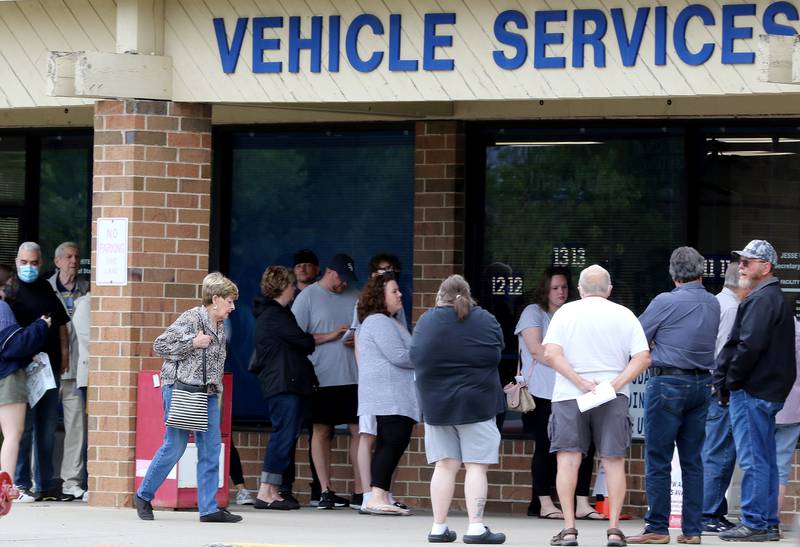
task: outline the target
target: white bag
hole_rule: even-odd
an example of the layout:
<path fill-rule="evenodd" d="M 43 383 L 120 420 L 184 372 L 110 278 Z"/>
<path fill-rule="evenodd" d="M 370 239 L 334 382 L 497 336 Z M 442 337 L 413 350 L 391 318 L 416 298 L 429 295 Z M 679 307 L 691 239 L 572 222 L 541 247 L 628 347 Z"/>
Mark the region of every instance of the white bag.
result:
<path fill-rule="evenodd" d="M 25 368 L 28 393 L 28 403 L 30 407 L 34 407 L 45 393 L 46 391 L 56 388 L 56 383 L 49 358 L 46 353 L 42 352 L 33 357 L 33 362 Z"/>

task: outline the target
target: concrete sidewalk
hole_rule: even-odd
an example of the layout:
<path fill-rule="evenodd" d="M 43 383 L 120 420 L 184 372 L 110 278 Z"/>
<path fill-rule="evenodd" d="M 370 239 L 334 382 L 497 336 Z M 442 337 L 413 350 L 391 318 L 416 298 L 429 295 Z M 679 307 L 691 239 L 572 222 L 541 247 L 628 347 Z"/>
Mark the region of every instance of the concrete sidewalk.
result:
<path fill-rule="evenodd" d="M 235 524 L 199 523 L 197 513 L 187 512 L 155 511 L 156 521 L 140 521 L 132 509 L 93 508 L 80 502 L 16 504 L 8 516 L 0 519 L 0 546 L 28 547 L 35 546 L 89 547 L 134 546 L 139 547 L 225 545 L 254 545 L 321 547 L 367 547 L 427 545 L 426 538 L 431 522 L 430 513 L 424 513 L 408 517 L 385 517 L 362 515 L 351 509 L 328 511 L 304 508 L 299 511 L 257 511 L 250 507 L 232 507 L 233 511 L 244 516 L 243 522 Z M 551 536 L 558 532 L 564 522 L 525 517 L 488 516 L 485 521 L 493 530 L 507 533 L 507 545 L 547 546 Z M 582 546 L 605 546 L 605 522 L 579 521 L 579 541 Z M 450 517 L 449 524 L 459 535 L 458 545 L 468 523 L 465 515 L 457 514 Z M 629 535 L 642 530 L 642 520 L 624 521 L 622 528 Z M 732 545 L 721 541 L 715 536 L 703 537 L 703 545 Z M 797 544 L 796 538 L 781 541 L 781 545 Z M 673 545 L 679 532 L 673 531 Z"/>

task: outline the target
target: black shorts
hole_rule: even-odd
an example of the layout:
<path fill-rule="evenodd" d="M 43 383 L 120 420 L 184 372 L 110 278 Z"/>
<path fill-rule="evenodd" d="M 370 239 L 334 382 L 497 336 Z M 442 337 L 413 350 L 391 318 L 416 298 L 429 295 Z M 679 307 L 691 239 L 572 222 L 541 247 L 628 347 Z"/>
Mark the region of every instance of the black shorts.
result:
<path fill-rule="evenodd" d="M 312 423 L 329 425 L 350 424 L 358 424 L 358 384 L 344 385 L 318 388 L 312 397 Z"/>

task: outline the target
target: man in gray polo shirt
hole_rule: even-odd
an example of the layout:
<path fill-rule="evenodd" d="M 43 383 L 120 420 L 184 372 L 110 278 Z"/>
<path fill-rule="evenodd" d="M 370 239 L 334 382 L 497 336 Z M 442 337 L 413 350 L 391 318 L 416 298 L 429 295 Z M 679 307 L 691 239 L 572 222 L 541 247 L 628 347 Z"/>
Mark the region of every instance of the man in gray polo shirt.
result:
<path fill-rule="evenodd" d="M 711 370 L 714 366 L 714 352 L 720 317 L 720 306 L 716 298 L 705 289 L 702 282 L 705 261 L 703 256 L 692 247 L 679 247 L 672 252 L 669 264 L 669 272 L 675 286 L 674 290 L 656 295 L 639 319 L 652 349 L 652 366 L 645 392 L 645 443 L 646 491 L 649 509 L 645 517 L 646 528 L 642 534 L 628 537 L 628 543 L 670 543 L 668 523 L 670 513 L 671 471 L 672 456 L 676 446 L 680 457 L 683 480 L 682 534 L 678 538 L 679 543 L 699 544 L 702 531 L 703 472 L 701 452 L 705 435 L 705 424 L 711 389 Z"/>
<path fill-rule="evenodd" d="M 313 431 L 311 451 L 323 492 L 317 509 L 331 509 L 348 505 L 347 500 L 336 495 L 331 489 L 331 442 L 334 426 L 348 423 L 351 435 L 350 454 L 353 464 L 355 493 L 363 493 L 357 466 L 358 439 L 357 394 L 358 372 L 353 349 L 353 337 L 341 338 L 348 330 L 358 293 L 351 285 L 357 281 L 353 259 L 344 254 L 337 254 L 329 262 L 321 279 L 303 290 L 297 297 L 291 309 L 301 329 L 314 335 L 317 350 L 310 356 L 319 382 L 319 389 L 312 397 L 312 417 Z"/>

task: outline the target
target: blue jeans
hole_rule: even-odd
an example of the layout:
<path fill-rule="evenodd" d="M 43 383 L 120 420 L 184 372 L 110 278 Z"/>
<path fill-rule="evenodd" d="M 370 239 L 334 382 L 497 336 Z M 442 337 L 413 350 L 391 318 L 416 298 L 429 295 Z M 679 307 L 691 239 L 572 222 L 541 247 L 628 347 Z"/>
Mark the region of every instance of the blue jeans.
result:
<path fill-rule="evenodd" d="M 59 390 L 58 386 L 54 389 L 47 390 L 34 407 L 27 409 L 24 431 L 20 441 L 19 455 L 15 473 L 15 483 L 25 489 L 31 489 L 33 485 L 31 467 L 32 448 L 34 448 L 33 461 L 35 468 L 35 481 L 37 489 L 40 493 L 49 491 L 58 488 L 58 479 L 54 478 L 53 461 L 53 455 L 56 425 L 58 421 L 59 403 Z"/>
<path fill-rule="evenodd" d="M 197 473 L 198 508 L 201 516 L 217 512 L 218 508 L 215 497 L 218 489 L 219 473 L 219 454 L 221 446 L 220 417 L 218 394 L 209 395 L 208 406 L 209 427 L 207 432 L 194 432 L 198 452 Z M 151 501 L 155 496 L 156 492 L 185 451 L 189 436 L 189 431 L 166 427 L 164 442 L 156 453 L 136 494 L 144 500 Z M 172 393 L 172 385 L 163 385 L 162 394 L 165 421 L 168 417 L 168 410 Z"/>
<path fill-rule="evenodd" d="M 268 398 L 266 401 L 272 427 L 272 431 L 265 451 L 261 477 L 261 482 L 278 486 L 282 485 L 283 473 L 291 462 L 295 443 L 300 433 L 304 412 L 305 399 L 302 395 L 287 393 L 281 393 Z"/>
<path fill-rule="evenodd" d="M 671 463 L 675 445 L 677 447 L 681 467 L 683 488 L 682 529 L 686 536 L 700 536 L 702 530 L 703 474 L 701 451 L 704 442 L 706 417 L 711 390 L 711 375 L 669 375 L 649 377 L 645 392 L 645 459 L 646 473 L 645 482 L 649 508 L 645 516 L 646 531 L 661 534 L 668 534 L 668 524 L 671 506 Z"/>
<path fill-rule="evenodd" d="M 763 400 L 751 395 L 744 390 L 737 390 L 730 393 L 730 416 L 739 464 L 743 472 L 741 491 L 741 522 L 752 529 L 762 530 L 779 524 L 777 507 L 778 485 L 778 473 L 776 457 L 775 424 L 775 416 L 784 404 Z"/>
<path fill-rule="evenodd" d="M 728 408 L 720 405 L 716 398 L 712 397 L 709 407 L 705 428 L 705 441 L 702 454 L 704 478 L 703 485 L 703 520 L 715 520 L 725 516 L 728 511 L 727 501 L 725 495 L 731 481 L 736 461 L 736 452 L 730 420 Z"/>
<path fill-rule="evenodd" d="M 776 424 L 776 443 L 779 484 L 783 486 L 788 485 L 789 477 L 791 470 L 792 460 L 800 435 L 800 423 L 794 423 L 790 424 Z"/>

